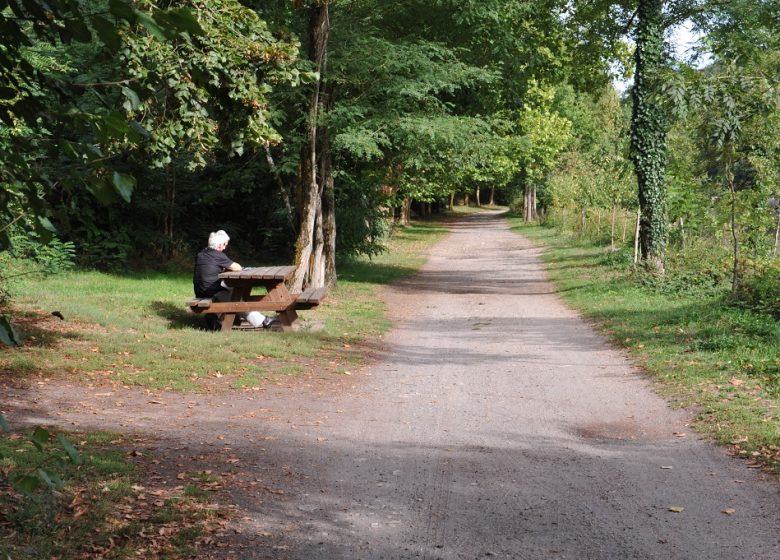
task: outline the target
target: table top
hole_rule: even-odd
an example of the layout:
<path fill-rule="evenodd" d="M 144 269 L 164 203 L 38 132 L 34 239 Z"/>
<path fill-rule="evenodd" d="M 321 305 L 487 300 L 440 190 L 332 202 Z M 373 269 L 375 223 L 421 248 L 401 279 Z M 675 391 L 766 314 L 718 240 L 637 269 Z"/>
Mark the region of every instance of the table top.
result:
<path fill-rule="evenodd" d="M 239 271 L 230 271 L 219 274 L 219 279 L 225 279 L 234 280 L 238 279 L 243 280 L 273 280 L 284 281 L 290 278 L 296 270 L 296 266 L 272 266 L 268 267 L 257 267 L 249 268 Z"/>

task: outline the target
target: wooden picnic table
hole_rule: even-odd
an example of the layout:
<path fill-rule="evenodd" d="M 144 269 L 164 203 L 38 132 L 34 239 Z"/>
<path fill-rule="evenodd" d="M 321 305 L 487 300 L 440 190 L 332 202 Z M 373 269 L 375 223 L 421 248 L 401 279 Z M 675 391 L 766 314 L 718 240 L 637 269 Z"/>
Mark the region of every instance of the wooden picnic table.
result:
<path fill-rule="evenodd" d="M 318 305 L 327 293 L 325 289 L 310 289 L 298 294 L 292 294 L 284 283 L 294 275 L 296 266 L 272 266 L 270 267 L 256 267 L 234 272 L 222 272 L 219 277 L 232 291 L 231 301 L 215 302 L 208 298 L 196 298 L 189 301 L 188 306 L 196 313 L 214 313 L 223 314 L 221 331 L 229 331 L 233 326 L 237 313 L 247 313 L 253 311 L 265 312 L 274 311 L 278 313 L 278 317 L 283 331 L 293 330 L 298 317 L 296 309 L 310 309 Z M 257 287 L 264 288 L 265 293 L 252 295 L 252 290 Z"/>

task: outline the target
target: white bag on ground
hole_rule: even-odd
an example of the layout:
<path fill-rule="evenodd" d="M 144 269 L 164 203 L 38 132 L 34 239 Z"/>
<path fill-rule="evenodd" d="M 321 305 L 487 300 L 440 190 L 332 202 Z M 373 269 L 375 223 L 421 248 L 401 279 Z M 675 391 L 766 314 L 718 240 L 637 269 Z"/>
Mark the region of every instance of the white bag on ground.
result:
<path fill-rule="evenodd" d="M 256 311 L 250 311 L 246 316 L 246 318 L 251 325 L 256 328 L 263 326 L 263 321 L 265 320 L 265 316 L 261 313 Z"/>

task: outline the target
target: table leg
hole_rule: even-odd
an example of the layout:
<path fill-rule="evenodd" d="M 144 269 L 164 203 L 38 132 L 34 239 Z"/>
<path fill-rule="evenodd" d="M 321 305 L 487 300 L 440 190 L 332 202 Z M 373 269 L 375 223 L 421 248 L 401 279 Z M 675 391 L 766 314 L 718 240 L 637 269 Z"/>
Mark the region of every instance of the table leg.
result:
<path fill-rule="evenodd" d="M 231 302 L 245 301 L 251 293 L 251 287 L 241 287 L 237 286 L 232 289 L 230 299 Z M 223 332 L 228 332 L 232 329 L 237 313 L 225 313 L 223 316 L 221 330 Z"/>
<path fill-rule="evenodd" d="M 278 316 L 281 324 L 282 331 L 289 332 L 294 330 L 293 326 L 298 316 L 294 308 L 289 310 L 279 312 Z"/>

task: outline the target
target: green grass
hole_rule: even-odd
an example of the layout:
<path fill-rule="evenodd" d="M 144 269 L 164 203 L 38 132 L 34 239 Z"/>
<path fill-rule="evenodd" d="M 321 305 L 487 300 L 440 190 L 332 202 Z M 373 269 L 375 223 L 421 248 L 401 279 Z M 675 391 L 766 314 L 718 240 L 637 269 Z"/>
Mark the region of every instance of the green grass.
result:
<path fill-rule="evenodd" d="M 424 261 L 424 253 L 447 229 L 441 224 L 422 222 L 397 230 L 390 243 L 391 251 L 372 259 L 358 259 L 338 265 L 338 285 L 319 308 L 299 313 L 305 324 L 325 326 L 293 333 L 236 331 L 228 335 L 204 331 L 205 318 L 191 314 L 183 304 L 192 294 L 191 271 L 112 274 L 93 271 L 75 271 L 43 279 L 21 277 L 12 287 L 14 324 L 25 340 L 24 347 L 0 352 L 0 371 L 18 380 L 36 376 L 64 378 L 84 383 L 136 386 L 157 390 L 192 391 L 214 390 L 216 385 L 239 388 L 255 386 L 270 378 L 312 372 L 338 372 L 360 360 L 360 343 L 377 336 L 389 328 L 384 304 L 379 296 L 379 287 L 414 273 Z M 64 321 L 50 315 L 54 310 L 62 314 Z"/>
<path fill-rule="evenodd" d="M 594 321 L 613 341 L 629 350 L 633 359 L 658 383 L 659 391 L 677 406 L 695 407 L 699 411 L 697 428 L 721 443 L 733 445 L 736 453 L 760 459 L 780 472 L 780 324 L 772 317 L 733 307 L 725 303 L 724 294 L 712 291 L 680 290 L 667 293 L 642 285 L 637 274 L 606 249 L 583 243 L 548 228 L 522 225 L 519 220 L 512 220 L 513 229 L 545 247 L 545 257 L 549 274 L 564 299 Z"/>

